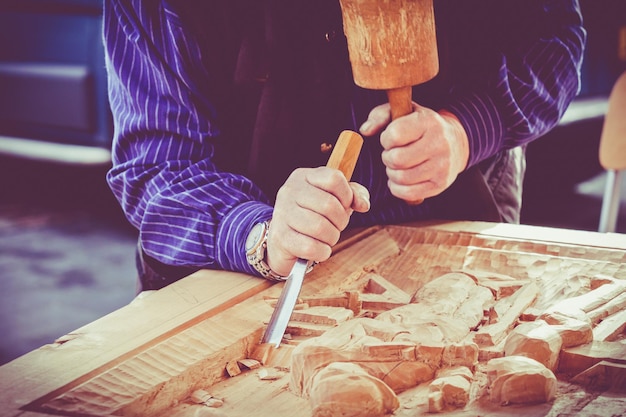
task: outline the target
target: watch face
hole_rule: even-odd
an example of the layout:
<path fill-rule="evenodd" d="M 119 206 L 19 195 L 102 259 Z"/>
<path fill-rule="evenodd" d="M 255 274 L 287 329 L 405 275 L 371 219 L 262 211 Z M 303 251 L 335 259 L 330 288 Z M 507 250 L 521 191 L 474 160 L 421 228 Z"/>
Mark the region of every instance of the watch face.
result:
<path fill-rule="evenodd" d="M 262 237 L 265 227 L 265 223 L 258 223 L 252 228 L 246 240 L 246 244 L 245 246 L 246 252 L 250 252 L 254 248 L 255 248 Z"/>

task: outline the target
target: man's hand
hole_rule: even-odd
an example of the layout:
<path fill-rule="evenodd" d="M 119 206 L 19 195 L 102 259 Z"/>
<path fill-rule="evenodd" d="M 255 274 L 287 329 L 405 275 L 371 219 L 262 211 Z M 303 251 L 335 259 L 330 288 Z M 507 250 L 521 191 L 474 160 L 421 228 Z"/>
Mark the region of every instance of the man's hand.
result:
<path fill-rule="evenodd" d="M 456 116 L 444 110 L 437 112 L 414 103 L 414 111 L 391 122 L 390 107 L 386 104 L 374 108 L 370 113 L 367 121 L 361 126 L 360 131 L 364 136 L 371 136 L 381 131 L 380 140 L 383 147 L 382 160 L 386 168 L 389 189 L 395 197 L 408 201 L 417 201 L 440 194 L 452 184 L 459 173 L 466 168 L 469 156 L 468 136 Z"/>
<path fill-rule="evenodd" d="M 333 247 L 340 238 L 340 233 L 347 227 L 352 211 L 365 212 L 369 210 L 369 193 L 365 187 L 354 182 L 349 183 L 340 171 L 325 167 L 317 168 L 299 168 L 293 172 L 278 192 L 269 234 L 266 261 L 273 271 L 284 276 L 288 275 L 297 258 L 320 262 L 324 261 L 330 257 Z"/>

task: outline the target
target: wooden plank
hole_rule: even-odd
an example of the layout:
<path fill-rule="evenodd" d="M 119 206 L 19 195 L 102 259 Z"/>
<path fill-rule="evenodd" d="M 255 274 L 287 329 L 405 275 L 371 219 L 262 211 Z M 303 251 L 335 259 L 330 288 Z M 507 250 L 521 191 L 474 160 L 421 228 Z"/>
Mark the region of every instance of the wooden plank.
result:
<path fill-rule="evenodd" d="M 64 337 L 64 343 L 39 349 L 2 367 L 0 371 L 0 386 L 4 391 L 0 405 L 4 410 L 16 410 L 29 404 L 36 410 L 41 407 L 61 410 L 67 406 L 75 412 L 85 412 L 71 405 L 80 395 L 95 397 L 94 389 L 81 385 L 95 379 L 99 387 L 109 387 L 109 399 L 99 398 L 97 406 L 86 410 L 96 416 L 121 406 L 128 415 L 154 414 L 188 387 L 179 388 L 170 382 L 166 391 L 158 384 L 159 378 L 182 379 L 198 372 L 196 368 L 184 369 L 187 365 L 179 364 L 181 370 L 166 370 L 168 364 L 177 364 L 176 358 L 163 350 L 161 345 L 177 343 L 180 347 L 169 349 L 173 354 L 185 352 L 190 347 L 202 353 L 200 356 L 216 361 L 222 350 L 235 350 L 241 354 L 255 345 L 260 338 L 264 322 L 271 314 L 271 308 L 263 299 L 280 292 L 282 285 L 241 274 L 218 271 L 201 271 L 133 303 Z M 309 274 L 303 293 L 307 287 L 338 288 L 345 284 L 344 276 L 355 272 L 350 266 L 363 264 L 361 271 L 365 274 L 367 264 L 398 253 L 397 246 L 385 236 L 377 237 L 370 233 L 370 246 L 357 241 L 355 247 L 363 246 L 363 250 L 339 252 L 329 262 Z M 147 362 L 156 363 L 151 372 L 147 388 L 138 388 L 134 399 L 112 394 L 121 387 L 106 380 L 120 379 L 119 374 L 141 374 L 140 367 L 134 362 Z M 217 328 L 221 337 L 216 338 L 200 329 L 208 323 L 214 333 Z M 229 318 L 213 323 L 209 322 L 227 309 Z M 187 330 L 200 333 L 200 338 L 187 335 Z M 210 369 L 213 378 L 224 369 Z M 255 313 L 256 309 L 265 309 L 267 315 Z M 225 357 L 224 365 L 230 360 L 244 357 Z M 207 346 L 202 341 L 213 338 L 212 343 Z M 149 394 L 159 392 L 159 401 Z M 239 316 L 242 320 L 239 324 L 233 319 Z M 201 368 L 210 368 L 206 362 Z M 20 380 L 16 385 L 11 380 Z M 151 350 L 157 344 L 159 349 Z"/>
<path fill-rule="evenodd" d="M 294 395 L 289 389 L 289 376 L 286 375 L 277 380 L 259 380 L 258 369 L 253 371 L 245 372 L 235 378 L 231 378 L 210 389 L 211 394 L 224 400 L 224 405 L 218 409 L 212 414 L 208 414 L 206 409 L 202 410 L 207 414 L 183 414 L 188 417 L 208 415 L 212 416 L 245 417 L 253 416 L 262 417 L 288 416 L 293 417 L 311 417 L 311 411 L 307 399 Z M 169 411 L 157 417 L 169 417 L 173 414 Z"/>
<path fill-rule="evenodd" d="M 223 411 L 238 410 L 229 415 L 275 415 L 274 406 L 295 416 L 311 415 L 307 401 L 289 392 L 285 378 L 274 381 L 260 381 L 250 368 L 230 379 L 226 379 L 225 364 L 246 359 L 257 344 L 272 308 L 264 299 L 279 296 L 282 285 L 243 275 L 217 271 L 201 271 L 129 305 L 60 339 L 58 343 L 42 347 L 0 368 L 0 415 L 29 417 L 42 416 L 37 407 L 25 411 L 19 407 L 33 403 L 38 407 L 67 404 L 106 387 L 111 391 L 132 389 L 132 395 L 108 395 L 109 406 L 102 400 L 103 414 L 134 415 L 173 415 L 173 404 L 182 401 L 191 393 L 190 389 L 219 389 L 229 385 Z M 572 233 L 524 226 L 504 227 L 488 223 L 454 222 L 450 223 L 376 227 L 359 231 L 325 263 L 319 265 L 306 278 L 302 293 L 303 300 L 334 300 L 358 313 L 358 290 L 366 286 L 368 273 L 381 274 L 394 287 L 411 294 L 444 270 L 480 267 L 509 274 L 500 260 L 519 258 L 518 269 L 530 265 L 541 279 L 553 279 L 563 263 L 581 271 L 602 270 L 619 278 L 626 277 L 626 236 L 608 236 L 594 232 Z M 236 390 L 248 405 L 233 402 Z M 265 414 L 257 406 L 261 403 L 269 407 Z M 286 364 L 286 356 L 281 354 L 280 364 Z M 66 409 L 58 408 L 57 413 L 67 415 Z M 265 383 L 268 389 L 258 389 L 261 382 Z M 151 368 L 155 374 L 146 373 Z"/>
<path fill-rule="evenodd" d="M 107 369 L 80 385 L 60 393 L 53 393 L 38 400 L 33 406 L 60 414 L 69 413 L 92 416 L 109 415 L 119 415 L 134 416 L 155 415 L 167 409 L 197 389 L 205 389 L 227 377 L 226 364 L 248 358 L 253 348 L 259 343 L 263 325 L 260 319 L 271 315 L 271 310 L 260 293 L 247 298 L 228 309 L 187 328 Z"/>
<path fill-rule="evenodd" d="M 79 385 L 105 369 L 114 366 L 135 354 L 168 338 L 182 329 L 190 327 L 269 287 L 269 282 L 241 274 L 217 271 L 201 271 L 187 278 L 128 305 L 72 332 L 65 342 L 47 345 L 0 367 L 0 408 L 1 412 L 15 411 L 35 400 Z"/>

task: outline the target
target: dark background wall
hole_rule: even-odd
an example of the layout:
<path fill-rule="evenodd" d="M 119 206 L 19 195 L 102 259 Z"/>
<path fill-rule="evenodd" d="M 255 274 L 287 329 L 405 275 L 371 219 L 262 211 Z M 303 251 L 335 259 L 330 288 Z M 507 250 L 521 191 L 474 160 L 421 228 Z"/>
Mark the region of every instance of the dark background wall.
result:
<path fill-rule="evenodd" d="M 111 123 L 106 96 L 106 79 L 101 26 L 102 0 L 5 0 L 0 3 L 0 100 L 0 135 L 14 137 L 30 138 L 55 142 L 108 147 L 111 139 Z"/>

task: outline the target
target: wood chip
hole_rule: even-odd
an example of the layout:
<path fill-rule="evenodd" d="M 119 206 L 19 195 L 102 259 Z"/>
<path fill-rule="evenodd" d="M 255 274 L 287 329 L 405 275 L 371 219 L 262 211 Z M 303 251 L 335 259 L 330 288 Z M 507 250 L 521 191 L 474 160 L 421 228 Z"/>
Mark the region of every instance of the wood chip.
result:
<path fill-rule="evenodd" d="M 193 392 L 190 397 L 191 401 L 197 404 L 203 404 L 212 398 L 214 398 L 207 391 L 200 389 Z"/>
<path fill-rule="evenodd" d="M 238 375 L 241 374 L 241 370 L 238 364 L 238 361 L 234 360 L 227 362 L 226 369 L 226 371 L 230 377 L 233 377 Z"/>
<path fill-rule="evenodd" d="M 224 403 L 223 400 L 213 397 L 204 403 L 205 406 L 212 408 L 217 408 L 222 407 Z"/>
<path fill-rule="evenodd" d="M 243 367 L 249 369 L 256 369 L 261 367 L 261 363 L 257 360 L 250 358 L 245 358 L 247 359 L 242 359 L 238 361 L 238 364 Z"/>
<path fill-rule="evenodd" d="M 274 368 L 263 368 L 258 371 L 258 376 L 260 380 L 277 380 L 281 378 L 285 375 L 285 372 L 279 370 Z"/>

